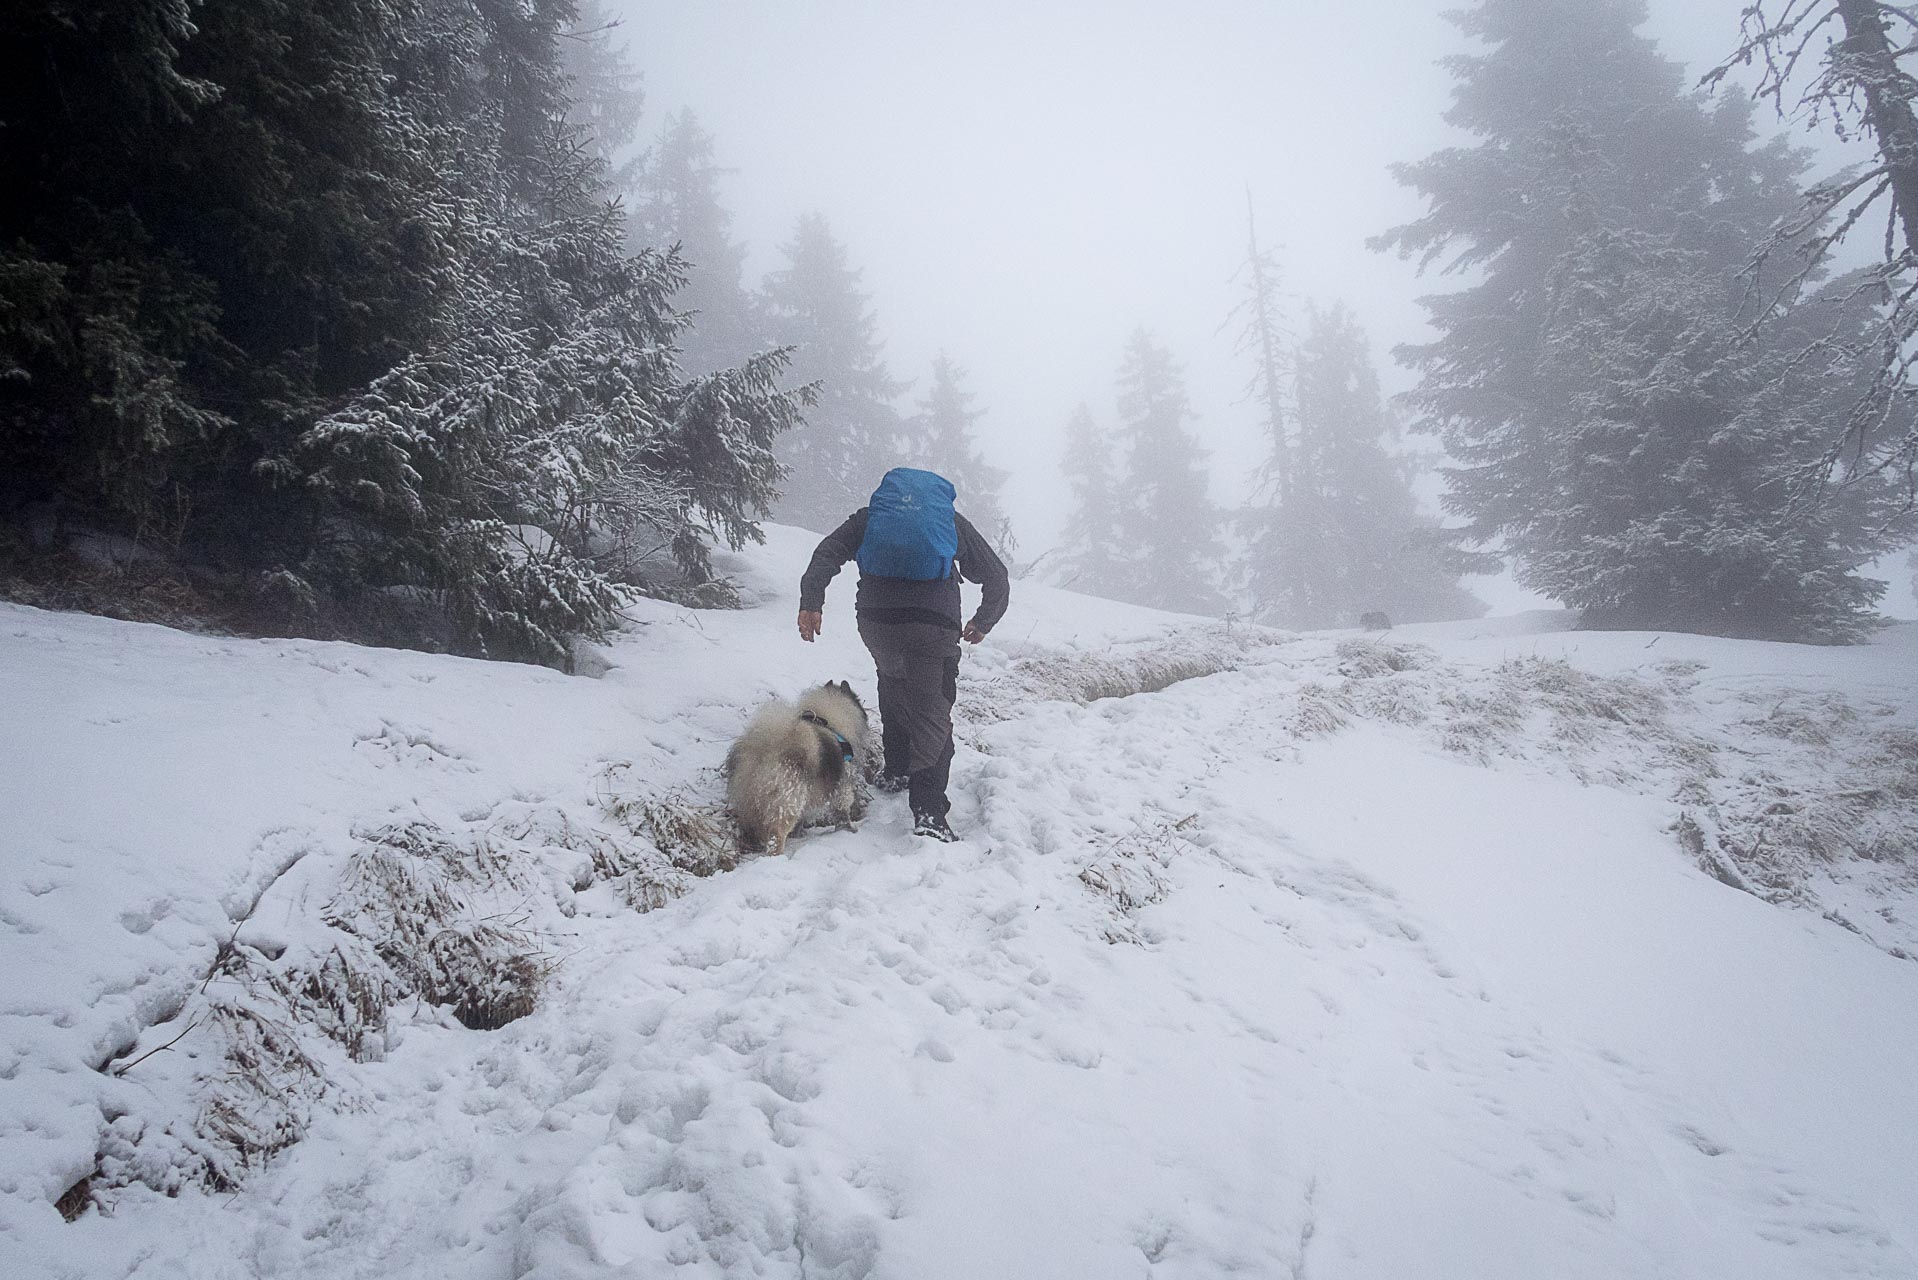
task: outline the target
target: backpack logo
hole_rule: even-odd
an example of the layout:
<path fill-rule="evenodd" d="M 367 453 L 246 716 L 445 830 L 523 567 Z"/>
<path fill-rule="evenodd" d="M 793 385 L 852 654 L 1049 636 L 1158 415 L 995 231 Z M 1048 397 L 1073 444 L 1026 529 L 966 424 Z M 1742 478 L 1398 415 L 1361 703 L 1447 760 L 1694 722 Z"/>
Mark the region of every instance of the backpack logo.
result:
<path fill-rule="evenodd" d="M 951 577 L 958 546 L 954 504 L 956 493 L 951 483 L 934 472 L 897 467 L 886 474 L 870 499 L 866 531 L 856 557 L 863 574 L 928 581 Z"/>

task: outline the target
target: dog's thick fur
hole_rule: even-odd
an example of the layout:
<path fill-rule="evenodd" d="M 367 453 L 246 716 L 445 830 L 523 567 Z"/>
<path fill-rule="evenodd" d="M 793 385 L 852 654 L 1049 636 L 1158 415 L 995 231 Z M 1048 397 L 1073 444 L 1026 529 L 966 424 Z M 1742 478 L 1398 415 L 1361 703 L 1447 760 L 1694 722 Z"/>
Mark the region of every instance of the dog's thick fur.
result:
<path fill-rule="evenodd" d="M 802 824 L 830 823 L 848 829 L 863 817 L 869 796 L 866 784 L 871 758 L 869 722 L 864 706 L 848 684 L 842 681 L 810 689 L 794 705 L 778 698 L 761 707 L 728 752 L 726 764 L 728 802 L 737 820 L 743 850 L 783 854 L 788 837 Z M 855 758 L 848 762 L 834 732 L 850 743 Z M 805 719 L 806 712 L 818 718 L 824 725 Z"/>

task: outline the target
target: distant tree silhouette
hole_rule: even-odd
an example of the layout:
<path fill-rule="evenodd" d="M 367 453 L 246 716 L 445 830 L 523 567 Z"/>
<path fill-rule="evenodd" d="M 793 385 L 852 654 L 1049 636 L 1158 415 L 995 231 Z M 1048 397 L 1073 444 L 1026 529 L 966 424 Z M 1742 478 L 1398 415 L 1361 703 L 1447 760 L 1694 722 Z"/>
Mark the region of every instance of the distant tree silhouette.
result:
<path fill-rule="evenodd" d="M 1124 479 L 1119 493 L 1118 518 L 1121 598 L 1160 609 L 1201 614 L 1222 614 L 1227 605 L 1216 584 L 1224 563 L 1219 534 L 1222 518 L 1210 498 L 1204 453 L 1187 427 L 1191 414 L 1182 374 L 1169 351 L 1142 328 L 1127 343 L 1118 378 L 1119 435 L 1126 449 Z"/>
<path fill-rule="evenodd" d="M 776 509 L 778 518 L 816 530 L 829 529 L 866 501 L 878 479 L 899 457 L 900 416 L 893 404 L 906 388 L 887 371 L 874 317 L 843 245 L 835 239 L 824 217 L 813 212 L 800 218 L 791 241 L 783 247 L 787 264 L 768 278 L 763 294 L 771 336 L 793 347 L 792 376 L 799 383 L 817 383 L 817 398 L 803 425 L 781 437 L 781 459 L 790 471 Z"/>

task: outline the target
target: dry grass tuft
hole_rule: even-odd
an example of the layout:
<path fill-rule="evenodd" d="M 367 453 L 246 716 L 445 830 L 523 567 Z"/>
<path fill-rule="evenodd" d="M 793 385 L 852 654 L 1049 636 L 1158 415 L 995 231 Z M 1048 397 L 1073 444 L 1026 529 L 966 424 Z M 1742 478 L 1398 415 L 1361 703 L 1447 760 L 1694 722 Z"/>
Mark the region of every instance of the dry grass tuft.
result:
<path fill-rule="evenodd" d="M 1769 900 L 1815 910 L 1898 956 L 1918 951 L 1918 923 L 1900 919 L 1898 899 L 1918 887 L 1918 731 L 1905 708 L 1891 701 L 1859 706 L 1830 691 L 1770 690 L 1742 695 L 1742 703 L 1693 699 L 1705 664 L 1692 658 L 1650 663 L 1642 673 L 1596 674 L 1557 658 L 1520 657 L 1486 668 L 1442 662 L 1423 647 L 1348 637 L 1302 661 L 1304 679 L 1272 711 L 1289 741 L 1335 734 L 1356 719 L 1420 728 L 1446 750 L 1485 766 L 1502 759 L 1594 784 L 1669 797 L 1675 805 L 1672 836 L 1694 864 L 1726 884 Z"/>
<path fill-rule="evenodd" d="M 1350 721 L 1353 708 L 1351 699 L 1345 688 L 1313 681 L 1300 686 L 1297 692 L 1297 703 L 1286 725 L 1293 737 L 1304 738 L 1328 736 L 1345 727 Z"/>
<path fill-rule="evenodd" d="M 585 838 L 596 876 L 614 885 L 637 911 L 655 910 L 689 891 L 694 880 L 734 869 L 742 856 L 737 822 L 723 802 L 702 799 L 690 790 L 677 788 L 655 793 L 634 793 L 630 767 L 620 763 L 602 772 L 595 804 L 637 841 L 595 832 Z"/>
<path fill-rule="evenodd" d="M 201 1161 L 198 1180 L 211 1192 L 236 1190 L 248 1174 L 306 1135 L 315 1105 L 331 1090 L 326 1073 L 301 1044 L 301 1034 L 289 1012 L 258 1000 L 220 1000 L 215 1003 L 209 1019 L 224 1043 L 224 1071 L 215 1081 L 193 1126 Z"/>
<path fill-rule="evenodd" d="M 119 1116 L 107 1126 L 87 1195 L 106 1204 L 113 1189 L 138 1182 L 171 1196 L 192 1187 L 223 1193 L 305 1135 L 318 1108 L 356 1105 L 345 1074 L 352 1064 L 379 1059 L 386 1051 L 391 1010 L 409 999 L 445 1009 L 461 1025 L 476 1030 L 495 1030 L 533 1012 L 554 964 L 515 915 L 535 886 L 523 866 L 522 849 L 501 847 L 484 835 L 457 838 L 428 822 L 386 825 L 362 834 L 321 914 L 326 941 L 270 958 L 230 940 L 221 945 L 200 988 L 167 1024 L 180 1030 L 138 1056 L 108 1068 L 113 1074 L 183 1072 L 174 1093 L 192 1100 L 189 1109 L 169 1116 Z M 193 1063 L 150 1059 L 195 1035 Z"/>
<path fill-rule="evenodd" d="M 1429 696 L 1424 688 L 1411 682 L 1387 679 L 1367 681 L 1350 686 L 1346 694 L 1346 704 L 1361 718 L 1403 725 L 1421 725 L 1431 718 L 1432 712 Z"/>
<path fill-rule="evenodd" d="M 1723 788 L 1710 809 L 1718 848 L 1763 889 L 1763 896 L 1797 900 L 1805 883 L 1821 872 L 1855 860 L 1878 865 L 1897 879 L 1918 885 L 1918 754 L 1918 731 L 1902 728 L 1845 734 L 1842 728 L 1862 722 L 1853 712 L 1802 717 L 1767 716 L 1756 724 L 1803 748 L 1803 756 L 1789 766 L 1781 759 L 1775 768 L 1750 767 Z"/>
<path fill-rule="evenodd" d="M 93 1203 L 93 1189 L 94 1173 L 89 1173 L 75 1182 L 55 1201 L 54 1207 L 66 1223 L 76 1221 Z"/>
<path fill-rule="evenodd" d="M 492 898 L 529 891 L 512 858 L 486 840 L 456 841 L 431 824 L 416 822 L 382 827 L 369 834 L 350 862 L 338 893 L 322 916 L 334 928 L 367 941 L 391 972 L 401 992 L 450 1009 L 462 1024 L 474 1029 L 497 1029 L 531 1012 L 551 967 L 532 936 L 509 919 L 477 912 L 467 895 L 479 889 Z"/>
<path fill-rule="evenodd" d="M 1395 672 L 1421 669 L 1430 665 L 1434 656 L 1430 649 L 1417 644 L 1398 644 L 1363 638 L 1352 638 L 1339 641 L 1335 649 L 1338 672 L 1348 678 L 1363 680 Z"/>
<path fill-rule="evenodd" d="M 1189 833 L 1196 829 L 1200 816 L 1195 813 L 1176 819 L 1167 819 L 1116 838 L 1093 862 L 1080 870 L 1079 879 L 1112 910 L 1112 918 L 1102 931 L 1107 942 L 1144 945 L 1133 918 L 1140 909 L 1166 899 L 1172 886 L 1164 873 L 1176 858 L 1187 850 Z"/>
<path fill-rule="evenodd" d="M 300 1011 L 305 1020 L 330 1039 L 341 1045 L 354 1062 L 378 1060 L 384 1053 L 388 1009 L 403 997 L 403 992 L 374 950 L 356 938 L 345 939 L 319 956 L 290 969 L 285 976 L 289 1006 Z"/>
<path fill-rule="evenodd" d="M 114 1119 L 103 1136 L 91 1189 L 95 1203 L 110 1206 L 114 1189 L 139 1182 L 172 1197 L 191 1187 L 218 1193 L 236 1189 L 249 1173 L 306 1135 L 315 1108 L 338 1091 L 314 1049 L 289 977 L 228 942 L 220 950 L 181 1031 L 160 1046 L 113 1069 L 116 1076 L 137 1073 L 145 1061 L 200 1029 L 211 1033 L 218 1052 L 194 1080 L 198 1100 L 191 1112 L 150 1119 L 128 1114 Z"/>
<path fill-rule="evenodd" d="M 1096 652 L 1061 650 L 1018 659 L 1006 671 L 961 684 L 957 716 L 973 724 L 997 723 L 1018 716 L 1034 701 L 1061 701 L 1085 704 L 1099 700 L 1157 692 L 1183 681 L 1237 669 L 1249 653 L 1285 639 L 1279 632 L 1220 624 L 1174 632 L 1155 641 Z"/>
<path fill-rule="evenodd" d="M 738 831 L 731 814 L 723 804 L 701 801 L 683 791 L 676 790 L 640 798 L 626 807 L 621 816 L 636 833 L 644 834 L 675 868 L 703 878 L 736 868 L 738 860 Z"/>

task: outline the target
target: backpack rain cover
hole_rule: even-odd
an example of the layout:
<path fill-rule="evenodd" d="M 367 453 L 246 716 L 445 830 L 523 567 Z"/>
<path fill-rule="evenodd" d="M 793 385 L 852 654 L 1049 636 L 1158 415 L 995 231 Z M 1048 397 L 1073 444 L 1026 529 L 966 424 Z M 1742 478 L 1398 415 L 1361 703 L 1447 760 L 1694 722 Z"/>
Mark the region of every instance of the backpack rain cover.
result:
<path fill-rule="evenodd" d="M 951 576 L 958 545 L 954 504 L 955 488 L 948 480 L 930 471 L 897 467 L 886 473 L 870 500 L 866 530 L 856 558 L 862 574 L 919 580 L 942 580 Z"/>

